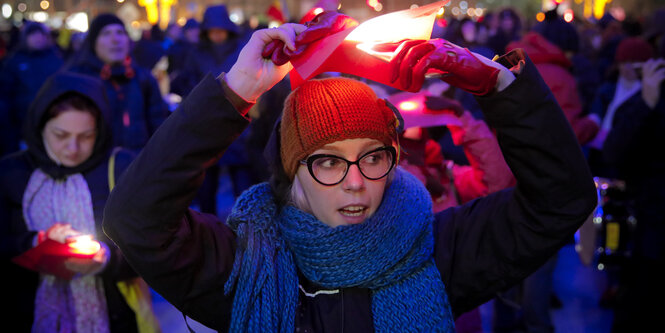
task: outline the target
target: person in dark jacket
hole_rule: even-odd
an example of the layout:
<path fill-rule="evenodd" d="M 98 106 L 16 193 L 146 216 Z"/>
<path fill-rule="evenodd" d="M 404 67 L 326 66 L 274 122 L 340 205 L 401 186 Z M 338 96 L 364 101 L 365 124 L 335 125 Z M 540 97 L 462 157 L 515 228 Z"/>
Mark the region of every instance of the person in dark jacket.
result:
<path fill-rule="evenodd" d="M 189 51 L 195 48 L 199 41 L 200 28 L 200 24 L 195 18 L 190 18 L 182 28 L 181 38 L 175 40 L 172 46 L 167 50 L 168 62 L 168 73 L 171 81 L 177 83 L 175 79 L 180 73 L 180 72 L 184 67 Z M 171 92 L 176 92 L 180 89 L 177 85 L 171 84 Z"/>
<path fill-rule="evenodd" d="M 173 92 L 183 97 L 187 96 L 189 92 L 206 74 L 210 73 L 215 76 L 228 71 L 235 62 L 242 47 L 246 42 L 247 38 L 236 24 L 231 21 L 225 5 L 214 5 L 206 9 L 200 28 L 200 39 L 198 45 L 188 53 L 183 70 L 173 84 L 184 89 Z M 236 197 L 253 183 L 249 165 L 249 158 L 247 154 L 247 134 L 245 133 L 231 145 L 227 154 L 221 159 L 217 165 L 211 165 L 206 175 L 206 179 L 200 191 L 197 201 L 200 211 L 208 213 L 217 213 L 217 194 L 219 179 L 225 172 L 229 177 L 233 193 Z"/>
<path fill-rule="evenodd" d="M 92 21 L 81 51 L 79 55 L 65 66 L 67 70 L 100 78 L 104 83 L 112 112 L 111 126 L 113 134 L 113 146 L 121 146 L 136 151 L 140 150 L 169 114 L 168 106 L 162 96 L 156 81 L 150 71 L 134 64 L 130 55 L 130 40 L 123 22 L 113 14 L 101 14 Z"/>
<path fill-rule="evenodd" d="M 101 230 L 103 208 L 110 190 L 110 183 L 117 179 L 135 156 L 126 150 L 116 150 L 113 155 L 110 125 L 111 111 L 105 98 L 103 85 L 99 80 L 79 74 L 60 72 L 47 79 L 26 116 L 25 137 L 27 149 L 9 155 L 0 160 L 0 203 L 2 270 L 11 288 L 7 288 L 6 298 L 13 304 L 3 311 L 11 319 L 14 330 L 22 332 L 41 332 L 52 331 L 58 326 L 60 332 L 138 332 L 136 315 L 119 288 L 143 282 L 125 260 L 121 252 Z M 9 261 L 47 239 L 64 242 L 66 237 L 74 237 L 81 234 L 92 235 L 102 246 L 92 259 L 67 259 L 66 269 L 76 274 L 71 279 L 61 278 L 48 271 L 35 272 Z"/>
<path fill-rule="evenodd" d="M 500 147 L 516 178 L 517 185 L 434 215 L 430 195 L 419 180 L 394 165 L 398 162 L 396 136 L 399 131 L 398 116 L 365 84 L 344 77 L 305 81 L 287 97 L 280 123 L 266 151 L 274 171 L 272 181 L 249 188 L 238 200 L 226 224 L 214 216 L 187 209 L 207 170 L 248 124 L 247 109 L 292 68 L 288 63 L 279 67 L 261 56 L 263 48 L 274 39 L 282 40 L 293 51 L 298 40 L 309 40 L 311 30 L 318 34 L 322 27 L 285 24 L 278 28 L 256 31 L 229 72 L 216 79 L 209 74 L 188 96 L 132 164 L 109 198 L 104 215 L 104 230 L 148 283 L 184 314 L 218 331 L 297 332 L 454 331 L 452 321 L 527 276 L 566 243 L 596 206 L 596 190 L 583 155 L 568 122 L 528 57 L 517 50 L 494 63 L 443 40 L 411 41 L 395 61 L 402 64 L 397 85 L 408 91 L 418 90 L 430 65 L 452 74 L 447 81 L 477 94 L 489 125 L 496 129 Z M 468 65 L 461 68 L 454 58 Z"/>
<path fill-rule="evenodd" d="M 51 39 L 50 30 L 43 23 L 27 21 L 21 30 L 20 43 L 14 52 L 7 56 L 0 72 L 0 112 L 4 121 L 0 124 L 1 139 L 0 148 L 0 156 L 19 150 L 21 138 L 20 132 L 29 106 L 36 96 L 37 92 L 48 76 L 54 73 L 62 67 L 63 63 L 61 54 Z"/>

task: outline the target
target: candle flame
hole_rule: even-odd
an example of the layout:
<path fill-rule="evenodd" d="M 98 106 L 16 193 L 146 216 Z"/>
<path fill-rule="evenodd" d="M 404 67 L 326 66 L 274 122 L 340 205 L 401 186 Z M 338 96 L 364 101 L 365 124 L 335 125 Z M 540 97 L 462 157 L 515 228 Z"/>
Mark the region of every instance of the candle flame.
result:
<path fill-rule="evenodd" d="M 399 109 L 402 111 L 412 111 L 417 109 L 419 105 L 420 104 L 414 101 L 404 101 L 399 104 Z"/>
<path fill-rule="evenodd" d="M 389 62 L 397 55 L 399 48 L 376 50 L 376 46 L 380 44 L 386 44 L 397 43 L 404 40 L 413 39 L 430 39 L 434 20 L 439 11 L 447 1 L 444 1 L 417 8 L 413 10 L 400 11 L 379 16 L 366 21 L 356 27 L 344 40 L 357 43 L 356 47 L 361 50 L 384 61 Z"/>
<path fill-rule="evenodd" d="M 98 252 L 101 248 L 100 243 L 92 239 L 92 235 L 85 235 L 76 237 L 73 241 L 68 244 L 71 249 L 73 253 L 88 255 L 94 254 Z"/>

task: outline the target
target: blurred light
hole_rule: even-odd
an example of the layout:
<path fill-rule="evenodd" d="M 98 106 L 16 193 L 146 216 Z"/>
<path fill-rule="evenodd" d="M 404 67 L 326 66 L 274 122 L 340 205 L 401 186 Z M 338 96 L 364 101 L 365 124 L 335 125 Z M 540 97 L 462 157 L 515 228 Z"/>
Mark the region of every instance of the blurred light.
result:
<path fill-rule="evenodd" d="M 600 271 L 604 270 L 605 267 L 604 264 L 600 263 L 597 265 L 598 270 L 602 270 Z"/>
<path fill-rule="evenodd" d="M 268 24 L 268 28 L 276 28 L 280 26 L 280 22 L 279 21 L 271 20 Z"/>
<path fill-rule="evenodd" d="M 25 12 L 27 9 L 27 5 L 24 3 L 19 3 L 17 7 L 20 12 Z"/>
<path fill-rule="evenodd" d="M 140 22 L 139 22 L 135 20 L 136 21 L 132 21 L 131 24 L 132 28 L 137 29 L 141 28 L 140 27 Z"/>
<path fill-rule="evenodd" d="M 465 1 L 461 1 L 459 4 L 460 9 L 465 10 L 468 8 L 468 3 Z"/>
<path fill-rule="evenodd" d="M 177 24 L 182 27 L 183 26 L 186 24 L 187 19 L 185 17 L 181 17 L 177 19 Z"/>
<path fill-rule="evenodd" d="M 8 18 L 10 17 L 12 13 L 12 9 L 11 5 L 5 3 L 5 4 L 2 5 L 2 14 L 4 18 Z"/>
<path fill-rule="evenodd" d="M 241 24 L 245 21 L 245 17 L 243 12 L 242 9 L 238 8 L 234 8 L 236 9 L 231 10 L 229 17 L 230 20 L 236 24 Z"/>
<path fill-rule="evenodd" d="M 410 7 L 410 9 L 414 9 L 420 7 L 416 4 L 412 4 Z"/>
<path fill-rule="evenodd" d="M 380 3 L 378 3 L 374 8 L 374 10 L 378 12 L 382 10 L 383 9 L 383 5 Z"/>
<path fill-rule="evenodd" d="M 313 15 L 317 15 L 323 12 L 324 10 L 323 8 L 319 7 L 315 9 L 314 9 L 313 13 L 315 14 Z"/>
<path fill-rule="evenodd" d="M 47 13 L 43 11 L 38 11 L 40 12 L 34 12 L 32 15 L 32 19 L 37 22 L 41 22 L 42 23 L 47 21 L 49 17 L 48 13 Z"/>
<path fill-rule="evenodd" d="M 400 103 L 399 104 L 399 109 L 403 111 L 411 111 L 417 109 L 419 105 L 417 102 L 411 101 L 404 101 Z"/>
<path fill-rule="evenodd" d="M 563 17 L 565 21 L 569 23 L 573 21 L 574 17 L 574 13 L 573 13 L 572 9 L 569 9 L 564 13 Z"/>
<path fill-rule="evenodd" d="M 468 8 L 466 12 L 468 16 L 473 16 L 475 13 L 474 9 L 472 8 Z"/>
<path fill-rule="evenodd" d="M 440 16 L 444 14 L 445 12 L 444 8 L 442 6 L 437 13 L 437 16 Z"/>
<path fill-rule="evenodd" d="M 118 3 L 124 3 L 125 0 L 117 0 Z"/>
<path fill-rule="evenodd" d="M 456 16 L 460 14 L 460 9 L 458 7 L 454 7 L 452 10 L 452 14 Z"/>
<path fill-rule="evenodd" d="M 66 27 L 72 30 L 77 30 L 85 33 L 88 29 L 88 17 L 86 13 L 82 12 L 78 12 L 71 15 L 66 19 Z"/>
<path fill-rule="evenodd" d="M 338 5 L 337 10 L 341 10 L 342 6 L 341 1 Z"/>
<path fill-rule="evenodd" d="M 482 8 L 476 8 L 475 11 L 475 15 L 478 16 L 482 16 L 484 11 L 484 9 Z"/>
<path fill-rule="evenodd" d="M 374 8 L 379 4 L 379 1 L 377 0 L 366 0 L 366 4 L 371 7 Z"/>
<path fill-rule="evenodd" d="M 545 14 L 542 12 L 540 12 L 536 14 L 536 20 L 539 22 L 543 22 L 545 18 Z"/>
<path fill-rule="evenodd" d="M 49 5 L 50 5 L 48 1 L 46 0 L 44 0 L 40 2 L 40 7 L 44 10 L 48 9 Z"/>
<path fill-rule="evenodd" d="M 554 2 L 558 5 L 562 3 L 564 1 L 562 0 L 554 0 Z"/>

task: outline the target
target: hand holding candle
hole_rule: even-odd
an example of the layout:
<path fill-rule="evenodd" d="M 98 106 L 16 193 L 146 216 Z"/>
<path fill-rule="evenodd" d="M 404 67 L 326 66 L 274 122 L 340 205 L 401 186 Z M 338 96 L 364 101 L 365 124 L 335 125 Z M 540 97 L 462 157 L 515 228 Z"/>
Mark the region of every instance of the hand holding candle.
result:
<path fill-rule="evenodd" d="M 92 257 L 79 257 L 73 256 L 64 260 L 64 266 L 71 271 L 83 275 L 94 274 L 103 268 L 104 264 L 107 260 L 107 251 L 100 243 L 96 241 L 89 235 L 83 235 L 69 239 L 67 244 L 73 254 L 92 255 Z"/>

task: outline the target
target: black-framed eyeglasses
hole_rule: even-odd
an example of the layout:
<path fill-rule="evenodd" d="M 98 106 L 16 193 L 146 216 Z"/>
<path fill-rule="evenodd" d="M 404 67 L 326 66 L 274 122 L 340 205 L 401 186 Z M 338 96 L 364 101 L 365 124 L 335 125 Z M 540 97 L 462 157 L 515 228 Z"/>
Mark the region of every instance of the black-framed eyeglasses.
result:
<path fill-rule="evenodd" d="M 366 178 L 372 180 L 377 180 L 386 176 L 395 165 L 396 157 L 396 149 L 391 146 L 385 146 L 368 152 L 364 154 L 357 160 L 352 162 L 338 156 L 329 154 L 318 154 L 309 156 L 308 158 L 300 161 L 301 164 L 307 165 L 310 175 L 319 183 L 323 185 L 330 186 L 336 185 L 342 182 L 352 165 L 357 165 L 362 175 Z"/>

